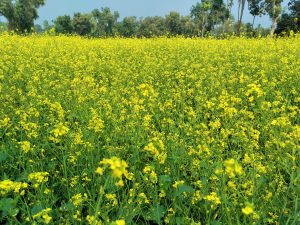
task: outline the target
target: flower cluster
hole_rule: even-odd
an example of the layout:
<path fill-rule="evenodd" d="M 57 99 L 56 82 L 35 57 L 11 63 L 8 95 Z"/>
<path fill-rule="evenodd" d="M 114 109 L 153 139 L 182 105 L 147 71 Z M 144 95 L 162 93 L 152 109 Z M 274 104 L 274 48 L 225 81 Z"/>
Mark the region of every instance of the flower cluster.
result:
<path fill-rule="evenodd" d="M 123 175 L 126 179 L 131 180 L 133 179 L 133 174 L 127 171 L 127 168 L 128 166 L 126 162 L 117 157 L 113 157 L 109 159 L 105 158 L 101 161 L 100 162 L 100 166 L 101 164 L 104 168 L 108 167 L 111 170 L 113 177 L 117 178 L 118 180 L 116 183 L 117 186 L 124 186 Z M 102 167 L 98 167 L 96 171 L 98 174 L 102 175 L 103 173 L 103 169 Z"/>

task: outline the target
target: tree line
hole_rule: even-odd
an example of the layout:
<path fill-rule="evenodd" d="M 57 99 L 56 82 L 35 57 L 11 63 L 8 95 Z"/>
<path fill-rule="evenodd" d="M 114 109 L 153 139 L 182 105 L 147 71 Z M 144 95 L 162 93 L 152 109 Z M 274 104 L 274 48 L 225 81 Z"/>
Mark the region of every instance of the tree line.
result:
<path fill-rule="evenodd" d="M 234 33 L 238 35 L 242 33 L 253 36 L 270 34 L 288 32 L 292 30 L 296 32 L 300 29 L 300 0 L 291 0 L 289 3 L 289 11 L 284 13 L 281 6 L 282 0 L 237 0 L 238 7 L 237 19 L 234 19 L 232 9 L 234 4 L 233 0 L 202 0 L 191 7 L 190 15 L 186 16 L 181 15 L 177 12 L 171 12 L 165 16 L 156 16 L 141 18 L 133 16 L 126 17 L 120 20 L 120 14 L 116 11 L 112 11 L 107 7 L 96 9 L 89 13 L 82 13 L 78 12 L 71 16 L 67 15 L 58 16 L 50 25 L 48 21 L 44 21 L 43 27 L 40 25 L 34 25 L 34 20 L 38 18 L 37 9 L 45 4 L 45 0 L 0 0 L 0 14 L 7 19 L 7 23 L 0 23 L 0 31 L 5 27 L 9 30 L 13 30 L 20 33 L 29 32 L 46 32 L 54 29 L 56 33 L 83 35 L 97 37 L 109 37 L 113 36 L 134 37 L 171 36 L 179 35 L 188 36 L 199 36 L 214 35 L 216 36 Z M 272 22 L 271 28 L 254 27 L 255 18 L 268 14 Z M 242 23 L 246 5 L 253 18 L 252 23 Z"/>

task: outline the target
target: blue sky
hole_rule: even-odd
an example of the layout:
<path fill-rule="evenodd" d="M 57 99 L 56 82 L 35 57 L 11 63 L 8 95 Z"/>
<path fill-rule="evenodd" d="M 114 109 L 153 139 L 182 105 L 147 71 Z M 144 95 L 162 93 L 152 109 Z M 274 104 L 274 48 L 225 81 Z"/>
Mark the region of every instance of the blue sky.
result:
<path fill-rule="evenodd" d="M 46 0 L 46 4 L 39 9 L 39 18 L 36 23 L 42 24 L 44 20 L 54 20 L 57 16 L 67 14 L 72 15 L 76 12 L 90 12 L 97 7 L 99 9 L 106 6 L 110 7 L 112 11 L 119 11 L 121 18 L 128 16 L 135 16 L 139 17 L 152 16 L 162 16 L 166 15 L 169 11 L 177 11 L 184 15 L 188 15 L 192 5 L 200 0 Z M 270 20 L 268 16 L 264 16 L 261 18 L 257 18 L 255 25 L 260 24 L 266 27 L 270 26 Z M 244 21 L 247 22 L 252 22 L 252 18 L 247 9 L 245 12 Z M 237 17 L 237 0 L 234 0 L 235 6 L 234 4 L 233 10 L 234 16 Z M 287 6 L 287 0 L 284 1 L 283 6 Z M 3 21 L 3 18 L 0 19 Z"/>

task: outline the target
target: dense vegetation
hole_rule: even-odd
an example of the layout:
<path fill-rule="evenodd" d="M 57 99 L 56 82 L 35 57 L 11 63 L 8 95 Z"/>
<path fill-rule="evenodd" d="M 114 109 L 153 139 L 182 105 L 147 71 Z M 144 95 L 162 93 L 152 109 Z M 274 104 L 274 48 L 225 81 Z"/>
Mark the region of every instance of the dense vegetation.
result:
<path fill-rule="evenodd" d="M 300 218 L 300 59 L 300 37 L 269 39 L 251 39 L 235 38 L 222 40 L 170 38 L 142 39 L 85 39 L 78 37 L 9 36 L 5 34 L 0 37 L 0 223 L 9 224 L 138 224 L 300 224 Z"/>
<path fill-rule="evenodd" d="M 56 18 L 52 23 L 45 20 L 43 26 L 37 24 L 34 26 L 34 21 L 38 16 L 37 9 L 41 6 L 45 4 L 45 0 L 0 0 L 0 16 L 2 15 L 7 18 L 8 23 L 4 26 L 9 30 L 13 30 L 19 33 L 29 33 L 33 31 L 40 33 L 49 31 L 54 29 L 57 34 L 73 34 L 97 37 L 110 37 L 114 36 L 131 37 L 144 37 L 173 36 L 180 35 L 188 37 L 199 36 L 203 37 L 212 35 L 216 37 L 224 37 L 235 34 L 251 37 L 264 36 L 268 35 L 273 36 L 274 32 L 277 34 L 295 32 L 299 31 L 300 25 L 300 0 L 289 0 L 289 11 L 284 11 L 281 6 L 282 0 L 240 0 L 236 1 L 230 0 L 226 1 L 220 0 L 202 0 L 191 7 L 190 15 L 183 16 L 176 12 L 171 12 L 164 17 L 158 16 L 139 18 L 131 16 L 120 19 L 120 14 L 117 10 L 113 12 L 107 7 L 96 9 L 89 13 L 83 13 L 77 12 L 73 16 L 67 15 L 62 15 Z M 272 22 L 271 28 L 255 27 L 254 24 L 256 18 L 267 14 Z M 246 6 L 253 17 L 252 23 L 243 23 L 244 13 Z M 235 3 L 238 7 L 237 18 L 234 18 L 232 8 Z M 0 23 L 0 32 L 4 30 Z"/>

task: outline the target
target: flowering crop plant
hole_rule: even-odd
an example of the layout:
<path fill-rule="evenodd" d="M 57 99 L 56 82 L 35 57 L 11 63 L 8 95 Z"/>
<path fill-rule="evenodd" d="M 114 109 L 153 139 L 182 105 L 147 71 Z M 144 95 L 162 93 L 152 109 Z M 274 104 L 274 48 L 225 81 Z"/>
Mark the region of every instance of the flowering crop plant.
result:
<path fill-rule="evenodd" d="M 0 38 L 0 224 L 89 224 L 93 225 L 158 224 L 215 224 L 300 224 L 300 36 L 250 39 L 233 37 L 224 40 L 191 38 L 124 39 L 120 38 L 92 39 L 73 36 L 11 35 L 3 33 Z"/>

